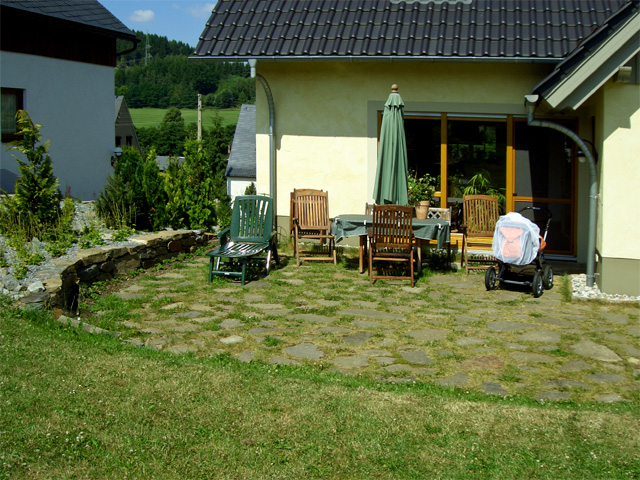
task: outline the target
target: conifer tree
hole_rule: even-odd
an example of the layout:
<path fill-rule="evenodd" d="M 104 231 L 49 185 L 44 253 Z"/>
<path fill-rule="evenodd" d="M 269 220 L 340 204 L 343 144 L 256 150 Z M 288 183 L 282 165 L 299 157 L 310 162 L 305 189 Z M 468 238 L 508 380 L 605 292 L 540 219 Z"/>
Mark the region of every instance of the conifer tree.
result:
<path fill-rule="evenodd" d="M 28 113 L 23 110 L 19 110 L 16 115 L 16 121 L 20 138 L 10 144 L 10 149 L 21 152 L 25 156 L 26 161 L 13 154 L 19 165 L 20 175 L 16 181 L 15 188 L 15 195 L 13 205 L 17 214 L 30 216 L 31 220 L 42 226 L 52 225 L 58 222 L 61 214 L 60 203 L 62 196 L 58 188 L 58 180 L 53 173 L 53 163 L 48 153 L 49 149 L 49 141 L 41 143 L 40 125 L 33 123 Z"/>

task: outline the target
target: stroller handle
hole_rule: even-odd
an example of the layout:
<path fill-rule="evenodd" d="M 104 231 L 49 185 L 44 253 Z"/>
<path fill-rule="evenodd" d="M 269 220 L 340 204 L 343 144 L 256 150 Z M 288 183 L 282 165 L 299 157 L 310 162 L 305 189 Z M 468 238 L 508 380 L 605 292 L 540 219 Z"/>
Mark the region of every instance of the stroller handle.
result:
<path fill-rule="evenodd" d="M 545 219 L 545 224 L 543 238 L 546 242 L 546 237 L 549 229 L 552 217 L 552 213 L 548 208 L 544 207 L 530 206 L 526 206 L 518 211 L 518 213 L 522 213 L 526 210 L 531 210 L 545 214 L 546 218 Z"/>

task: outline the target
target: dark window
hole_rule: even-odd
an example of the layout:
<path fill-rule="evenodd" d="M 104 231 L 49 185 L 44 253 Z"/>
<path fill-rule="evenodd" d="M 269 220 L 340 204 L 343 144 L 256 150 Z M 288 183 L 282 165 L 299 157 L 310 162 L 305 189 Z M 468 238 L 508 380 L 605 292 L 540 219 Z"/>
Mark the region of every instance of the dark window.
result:
<path fill-rule="evenodd" d="M 6 88 L 1 88 L 1 139 L 3 143 L 10 142 L 18 139 L 16 121 L 15 116 L 18 110 L 24 109 L 23 101 L 24 95 L 24 90 L 20 89 Z"/>

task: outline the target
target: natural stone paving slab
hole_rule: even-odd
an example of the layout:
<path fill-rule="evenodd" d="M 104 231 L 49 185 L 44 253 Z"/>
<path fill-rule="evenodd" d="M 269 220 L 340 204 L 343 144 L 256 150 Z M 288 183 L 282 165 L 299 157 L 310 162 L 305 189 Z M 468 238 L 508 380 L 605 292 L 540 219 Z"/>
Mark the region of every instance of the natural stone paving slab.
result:
<path fill-rule="evenodd" d="M 318 360 L 324 356 L 324 354 L 316 345 L 307 343 L 303 343 L 292 347 L 285 348 L 284 351 L 287 354 L 294 357 L 299 358 L 314 360 Z"/>
<path fill-rule="evenodd" d="M 329 300 L 325 300 L 321 299 L 316 301 L 319 305 L 327 307 L 333 307 L 338 306 L 342 303 L 339 301 Z"/>
<path fill-rule="evenodd" d="M 421 330 L 414 330 L 407 332 L 407 335 L 416 340 L 426 342 L 431 342 L 445 340 L 449 333 L 445 330 L 437 329 L 423 329 Z"/>
<path fill-rule="evenodd" d="M 525 350 L 528 348 L 527 347 L 521 344 L 516 343 L 512 342 L 505 342 L 503 345 L 507 348 L 513 349 L 516 350 Z"/>
<path fill-rule="evenodd" d="M 158 279 L 180 279 L 185 278 L 185 276 L 179 273 L 173 272 L 168 272 L 157 276 Z"/>
<path fill-rule="evenodd" d="M 502 387 L 499 383 L 495 382 L 484 382 L 482 385 L 483 393 L 490 395 L 506 396 L 510 393 Z"/>
<path fill-rule="evenodd" d="M 201 312 L 195 311 L 189 311 L 187 312 L 183 312 L 175 314 L 170 317 L 175 318 L 184 318 L 191 319 L 201 317 L 205 315 Z"/>
<path fill-rule="evenodd" d="M 247 332 L 249 335 L 258 336 L 276 335 L 288 332 L 296 331 L 293 329 L 279 328 L 257 327 L 248 330 Z"/>
<path fill-rule="evenodd" d="M 123 300 L 135 300 L 140 299 L 145 297 L 145 295 L 143 294 L 137 293 L 121 292 L 117 292 L 113 295 Z"/>
<path fill-rule="evenodd" d="M 237 328 L 241 327 L 245 325 L 244 323 L 237 319 L 226 319 L 219 323 L 219 325 L 223 328 Z"/>
<path fill-rule="evenodd" d="M 636 325 L 627 327 L 626 326 L 626 330 L 628 334 L 633 336 L 636 337 L 640 337 L 640 325 Z"/>
<path fill-rule="evenodd" d="M 356 320 L 351 323 L 356 327 L 359 328 L 367 329 L 371 329 L 385 326 L 385 324 L 377 322 L 371 321 L 360 320 Z"/>
<path fill-rule="evenodd" d="M 167 351 L 171 353 L 178 354 L 194 353 L 197 351 L 194 347 L 186 345 L 178 344 L 179 345 L 174 345 L 167 348 Z"/>
<path fill-rule="evenodd" d="M 625 376 L 619 374 L 603 373 L 596 373 L 586 376 L 586 379 L 592 381 L 600 383 L 616 383 L 628 381 Z"/>
<path fill-rule="evenodd" d="M 562 401 L 569 400 L 571 395 L 569 392 L 551 391 L 546 392 L 542 392 L 536 395 L 535 398 L 536 400 L 553 401 Z"/>
<path fill-rule="evenodd" d="M 233 335 L 228 337 L 220 338 L 220 342 L 226 345 L 230 345 L 244 342 L 244 340 L 241 336 L 235 335 Z"/>
<path fill-rule="evenodd" d="M 318 329 L 318 332 L 322 333 L 335 334 L 339 334 L 343 333 L 352 332 L 353 330 L 343 327 L 337 327 L 332 326 L 328 327 L 325 327 Z"/>
<path fill-rule="evenodd" d="M 624 401 L 624 400 L 620 395 L 616 394 L 599 394 L 594 398 L 596 402 L 607 403 L 614 403 Z"/>
<path fill-rule="evenodd" d="M 378 357 L 374 357 L 375 361 L 380 365 L 391 365 L 395 363 L 396 359 L 392 357 L 388 357 L 380 356 Z"/>
<path fill-rule="evenodd" d="M 170 330 L 174 332 L 182 332 L 180 333 L 192 332 L 200 330 L 202 328 L 198 325 L 191 324 L 188 324 L 184 325 L 179 325 L 171 328 Z"/>
<path fill-rule="evenodd" d="M 160 334 L 164 333 L 162 332 L 164 331 L 154 327 L 146 327 L 142 329 L 141 328 L 140 332 L 143 333 L 154 335 Z"/>
<path fill-rule="evenodd" d="M 622 358 L 606 346 L 598 344 L 590 340 L 584 340 L 571 346 L 572 350 L 579 355 L 605 362 L 617 362 L 622 361 Z"/>
<path fill-rule="evenodd" d="M 349 335 L 342 336 L 341 339 L 345 343 L 356 346 L 361 346 L 365 344 L 370 338 L 374 336 L 374 334 L 366 332 L 359 332 Z"/>
<path fill-rule="evenodd" d="M 253 359 L 255 356 L 255 352 L 254 352 L 250 350 L 243 350 L 245 351 L 239 353 L 235 355 L 235 358 L 244 363 L 250 363 Z"/>
<path fill-rule="evenodd" d="M 488 340 L 475 337 L 464 337 L 455 341 L 456 344 L 460 346 L 467 346 L 472 345 L 485 344 Z"/>
<path fill-rule="evenodd" d="M 574 328 L 580 328 L 580 325 L 577 323 L 557 318 L 546 318 L 540 317 L 535 319 L 535 322 L 547 325 L 563 327 Z"/>
<path fill-rule="evenodd" d="M 214 307 L 202 304 L 197 303 L 193 304 L 192 304 L 187 307 L 191 310 L 199 312 L 207 313 L 217 311 Z"/>
<path fill-rule="evenodd" d="M 491 355 L 486 356 L 474 357 L 465 360 L 460 363 L 460 366 L 466 369 L 493 370 L 501 370 L 504 366 L 504 362 L 499 357 Z"/>
<path fill-rule="evenodd" d="M 295 320 L 317 324 L 330 324 L 336 322 L 337 318 L 324 315 L 310 314 L 294 314 L 291 318 Z"/>
<path fill-rule="evenodd" d="M 468 385 L 470 378 L 468 374 L 460 372 L 445 378 L 437 379 L 435 382 L 442 386 L 460 387 L 464 387 Z"/>
<path fill-rule="evenodd" d="M 638 348 L 634 346 L 626 344 L 619 344 L 618 346 L 625 354 L 634 356 L 639 357 L 640 357 L 640 348 Z"/>
<path fill-rule="evenodd" d="M 620 325 L 627 325 L 629 322 L 628 316 L 621 314 L 603 313 L 602 315 L 605 321 L 612 323 L 614 323 Z"/>
<path fill-rule="evenodd" d="M 547 355 L 535 353 L 525 352 L 512 352 L 511 355 L 514 359 L 521 362 L 534 363 L 548 363 L 557 361 L 558 358 Z"/>
<path fill-rule="evenodd" d="M 531 324 L 527 323 L 508 321 L 496 321 L 487 323 L 487 328 L 493 331 L 506 332 L 511 332 L 524 330 L 530 328 L 536 328 L 536 325 Z"/>
<path fill-rule="evenodd" d="M 353 316 L 362 318 L 366 318 L 382 320 L 404 320 L 405 316 L 404 315 L 367 309 L 347 308 L 348 309 L 343 309 L 336 312 L 336 315 L 341 316 Z"/>
<path fill-rule="evenodd" d="M 368 366 L 368 357 L 365 355 L 354 355 L 352 356 L 339 356 L 332 359 L 331 363 L 339 367 L 346 368 L 360 368 Z"/>
<path fill-rule="evenodd" d="M 387 366 L 383 368 L 384 371 L 390 373 L 410 373 L 418 375 L 431 375 L 435 373 L 434 369 L 430 369 L 419 367 L 415 367 L 411 365 L 403 364 L 393 364 Z"/>
<path fill-rule="evenodd" d="M 550 343 L 555 344 L 560 342 L 560 333 L 544 330 L 535 330 L 537 331 L 527 332 L 522 334 L 517 337 L 518 340 L 524 341 L 535 342 Z"/>
<path fill-rule="evenodd" d="M 543 386 L 551 388 L 563 389 L 568 388 L 583 388 L 587 389 L 592 387 L 586 383 L 575 380 L 567 379 L 556 379 L 552 380 L 543 382 Z"/>
<path fill-rule="evenodd" d="M 430 358 L 428 356 L 425 352 L 417 350 L 419 351 L 402 352 L 401 355 L 407 362 L 417 364 L 426 365 L 430 365 L 435 362 Z"/>
<path fill-rule="evenodd" d="M 572 360 L 557 369 L 561 372 L 566 373 L 578 372 L 591 369 L 593 368 L 593 365 L 581 360 Z"/>
<path fill-rule="evenodd" d="M 363 307 L 361 308 L 370 309 L 374 309 L 378 306 L 378 302 L 357 300 L 350 303 L 354 306 Z"/>
<path fill-rule="evenodd" d="M 177 302 L 173 303 L 160 307 L 160 310 L 164 311 L 168 310 L 172 310 L 182 308 L 185 306 L 184 302 Z"/>

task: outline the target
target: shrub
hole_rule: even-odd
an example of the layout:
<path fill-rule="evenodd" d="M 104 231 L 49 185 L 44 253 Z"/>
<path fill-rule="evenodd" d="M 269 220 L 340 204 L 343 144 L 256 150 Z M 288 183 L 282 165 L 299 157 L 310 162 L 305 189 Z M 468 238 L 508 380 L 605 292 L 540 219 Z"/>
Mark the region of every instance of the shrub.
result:
<path fill-rule="evenodd" d="M 60 203 L 62 196 L 58 188 L 58 180 L 53 174 L 53 163 L 48 153 L 49 147 L 49 142 L 41 143 L 40 125 L 33 123 L 28 113 L 20 109 L 15 116 L 19 134 L 21 138 L 11 143 L 9 148 L 22 153 L 26 157 L 26 161 L 13 154 L 18 163 L 20 174 L 15 185 L 15 197 L 10 197 L 5 194 L 0 210 L 1 222 L 4 233 L 9 234 L 15 225 L 21 225 L 29 241 L 43 227 L 48 227 L 57 223 L 61 215 Z"/>

